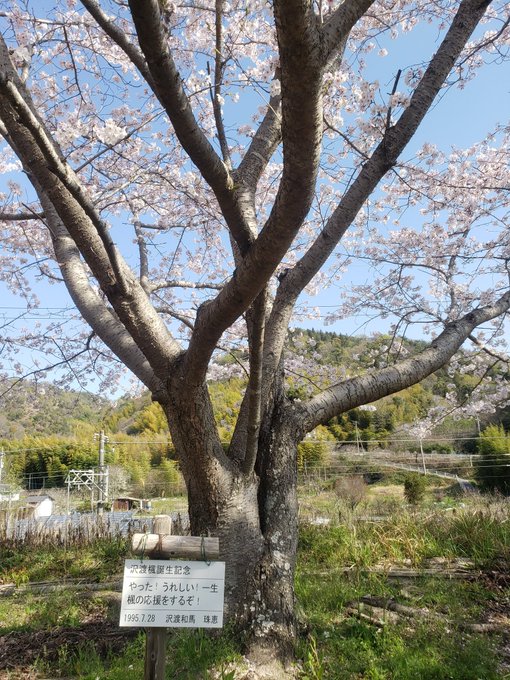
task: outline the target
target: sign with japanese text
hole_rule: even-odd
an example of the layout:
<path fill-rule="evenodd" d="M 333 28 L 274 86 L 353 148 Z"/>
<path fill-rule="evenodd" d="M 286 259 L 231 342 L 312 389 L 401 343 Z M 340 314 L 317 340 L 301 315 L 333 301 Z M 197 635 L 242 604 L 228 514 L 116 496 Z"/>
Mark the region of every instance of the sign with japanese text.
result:
<path fill-rule="evenodd" d="M 177 560 L 139 560 L 131 559 L 125 561 L 120 620 L 120 626 L 129 627 L 171 627 L 220 628 L 223 624 L 225 562 L 213 562 Z"/>

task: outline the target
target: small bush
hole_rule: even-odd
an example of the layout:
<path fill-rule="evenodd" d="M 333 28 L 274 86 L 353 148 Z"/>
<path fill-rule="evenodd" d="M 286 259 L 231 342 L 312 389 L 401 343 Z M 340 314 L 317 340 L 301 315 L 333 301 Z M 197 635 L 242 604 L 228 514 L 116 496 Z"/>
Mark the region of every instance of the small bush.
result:
<path fill-rule="evenodd" d="M 329 463 L 330 455 L 328 445 L 322 441 L 303 441 L 298 446 L 297 458 L 299 471 L 305 471 L 311 468 L 324 467 Z"/>
<path fill-rule="evenodd" d="M 416 473 L 412 473 L 407 475 L 404 481 L 404 495 L 409 504 L 415 505 L 422 501 L 424 497 L 427 484 L 426 476 Z"/>
<path fill-rule="evenodd" d="M 335 494 L 339 500 L 343 501 L 352 511 L 365 499 L 367 492 L 367 485 L 362 476 L 356 475 L 346 475 L 335 480 L 334 488 Z"/>

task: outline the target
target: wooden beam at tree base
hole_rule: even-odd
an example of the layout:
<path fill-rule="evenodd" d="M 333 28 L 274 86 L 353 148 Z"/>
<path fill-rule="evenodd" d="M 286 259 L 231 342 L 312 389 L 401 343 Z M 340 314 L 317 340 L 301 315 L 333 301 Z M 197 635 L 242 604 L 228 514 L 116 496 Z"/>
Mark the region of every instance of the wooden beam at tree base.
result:
<path fill-rule="evenodd" d="M 131 544 L 133 552 L 137 555 L 142 555 L 149 556 L 153 559 L 160 557 L 168 559 L 175 558 L 183 558 L 209 561 L 219 558 L 219 538 L 215 537 L 205 537 L 179 536 L 152 534 L 134 533 Z"/>

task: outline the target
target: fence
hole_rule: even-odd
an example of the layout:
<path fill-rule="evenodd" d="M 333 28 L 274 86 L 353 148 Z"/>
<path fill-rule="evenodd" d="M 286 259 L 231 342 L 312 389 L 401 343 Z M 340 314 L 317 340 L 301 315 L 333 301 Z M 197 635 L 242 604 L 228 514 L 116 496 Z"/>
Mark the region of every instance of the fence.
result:
<path fill-rule="evenodd" d="M 3 520 L 0 525 L 0 540 L 10 542 L 29 542 L 35 544 L 45 543 L 49 541 L 60 544 L 87 543 L 102 538 L 122 537 L 132 533 L 150 531 L 152 527 L 152 518 L 137 518 L 133 516 L 133 512 L 123 512 L 105 513 L 101 516 L 91 513 L 64 515 L 53 515 L 43 518 L 27 518 L 24 512 L 3 513 Z"/>
<path fill-rule="evenodd" d="M 426 454 L 386 451 L 382 450 L 377 452 L 361 452 L 351 451 L 343 453 L 328 465 L 310 465 L 305 463 L 300 471 L 299 478 L 302 483 L 313 482 L 326 482 L 332 479 L 343 476 L 367 474 L 382 474 L 389 473 L 392 469 L 426 474 L 456 481 L 462 484 L 470 484 L 474 478 L 474 464 L 478 456 L 470 454 Z"/>

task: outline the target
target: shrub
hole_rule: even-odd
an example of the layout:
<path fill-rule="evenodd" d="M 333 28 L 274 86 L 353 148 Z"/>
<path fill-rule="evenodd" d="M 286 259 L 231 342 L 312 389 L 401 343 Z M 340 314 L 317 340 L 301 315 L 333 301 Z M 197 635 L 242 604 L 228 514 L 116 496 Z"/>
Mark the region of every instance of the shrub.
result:
<path fill-rule="evenodd" d="M 331 446 L 329 442 L 334 441 L 334 438 L 328 429 L 323 426 L 318 426 L 312 433 L 312 438 L 303 440 L 298 446 L 297 459 L 298 470 L 303 471 L 308 468 L 319 467 L 323 467 L 328 465 L 330 461 L 330 452 Z"/>
<path fill-rule="evenodd" d="M 298 470 L 302 471 L 309 468 L 325 466 L 328 462 L 329 458 L 329 453 L 327 445 L 323 442 L 311 441 L 300 442 L 298 446 L 297 458 L 298 464 Z"/>
<path fill-rule="evenodd" d="M 367 491 L 367 485 L 362 476 L 356 475 L 346 475 L 335 480 L 334 489 L 335 493 L 339 500 L 340 500 L 347 504 L 352 511 L 365 499 Z"/>
<path fill-rule="evenodd" d="M 418 473 L 411 473 L 406 476 L 404 482 L 404 495 L 409 504 L 415 505 L 423 500 L 427 483 L 426 477 Z"/>

